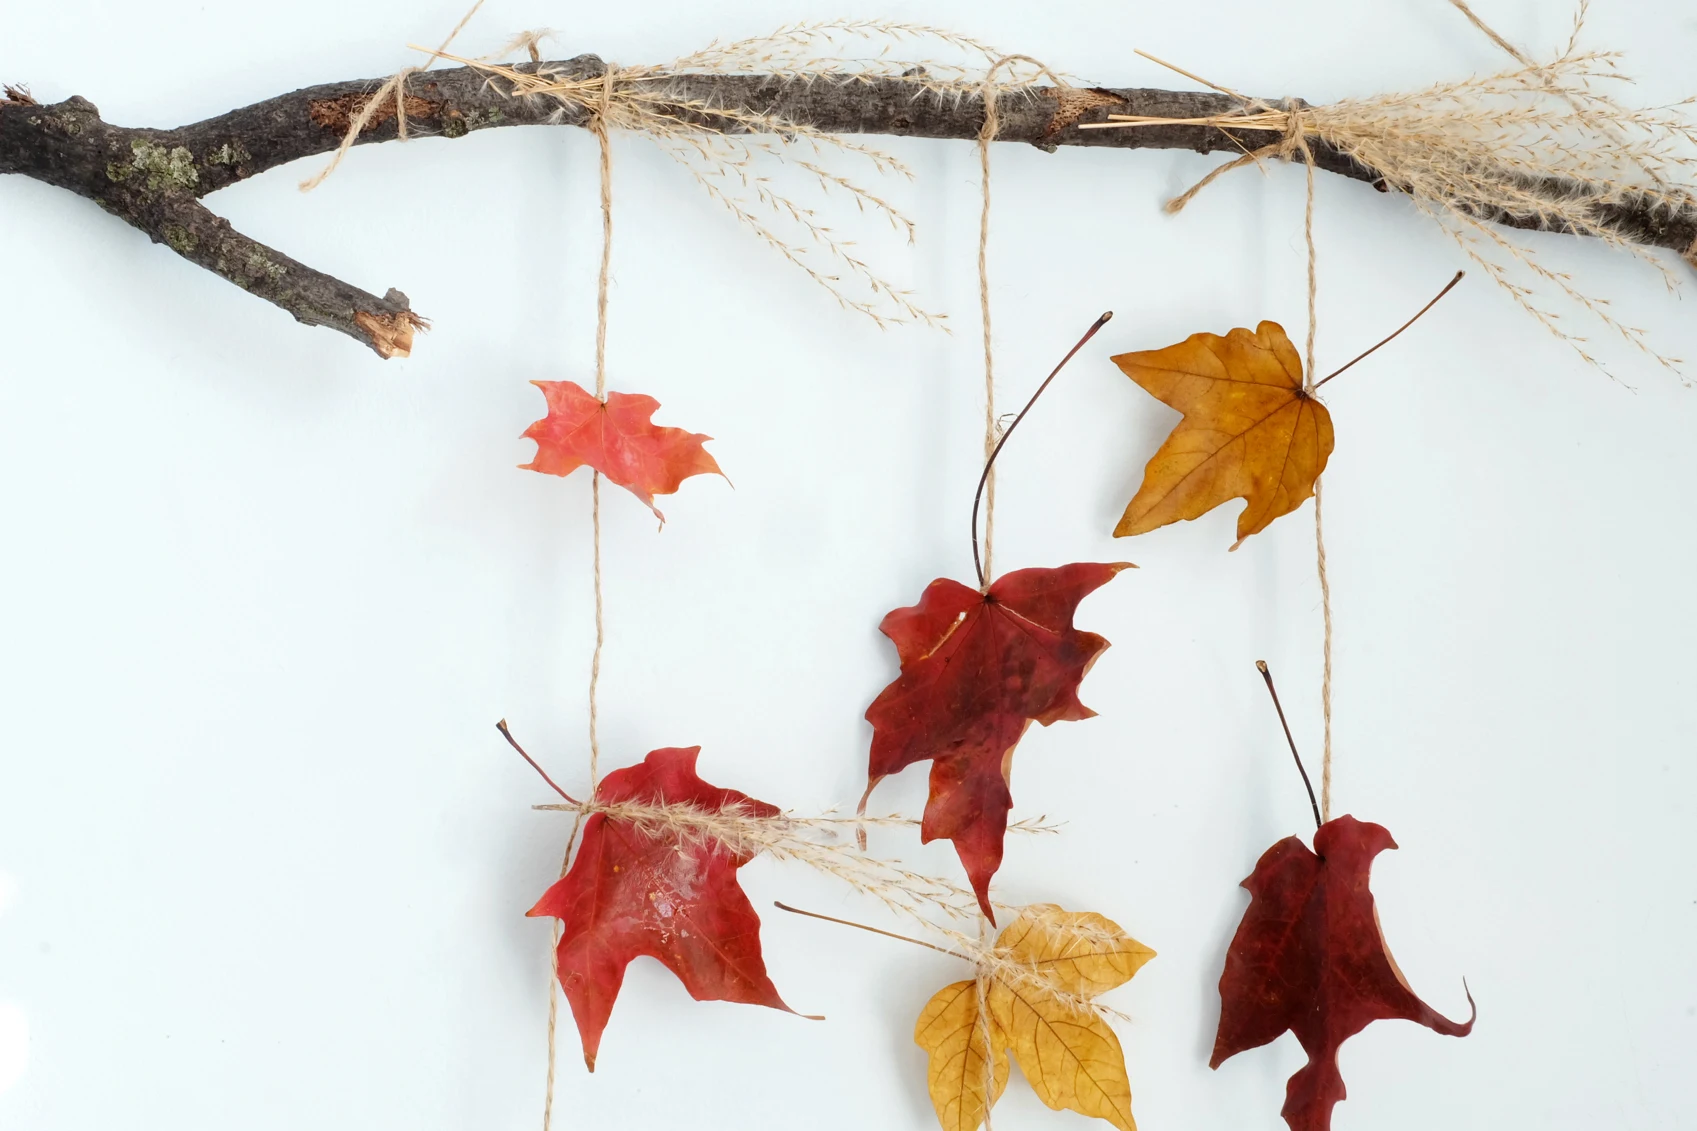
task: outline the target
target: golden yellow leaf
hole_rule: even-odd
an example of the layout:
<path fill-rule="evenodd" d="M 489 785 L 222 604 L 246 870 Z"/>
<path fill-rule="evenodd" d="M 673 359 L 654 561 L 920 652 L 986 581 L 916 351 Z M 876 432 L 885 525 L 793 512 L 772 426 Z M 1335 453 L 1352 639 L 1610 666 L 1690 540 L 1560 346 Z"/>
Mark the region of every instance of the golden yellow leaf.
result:
<path fill-rule="evenodd" d="M 985 1037 L 989 1039 L 991 1105 L 1003 1094 L 1009 1071 L 1007 1056 L 1010 1051 L 1038 1097 L 1049 1106 L 1107 1120 L 1122 1131 L 1135 1131 L 1122 1047 L 1092 998 L 1130 979 L 1155 954 L 1105 918 L 1092 913 L 1070 913 L 1052 905 L 1031 905 L 1001 933 L 985 970 L 987 1026 L 980 1011 L 976 981 L 952 983 L 930 999 L 916 1024 L 915 1041 L 930 1054 L 929 1089 L 943 1131 L 975 1131 L 983 1122 L 985 1110 Z"/>
<path fill-rule="evenodd" d="M 1247 500 L 1237 524 L 1237 545 L 1310 497 L 1333 449 L 1332 423 L 1327 409 L 1304 387 L 1301 358 L 1279 324 L 1263 320 L 1254 333 L 1238 327 L 1224 337 L 1201 332 L 1165 349 L 1120 354 L 1112 358 L 1128 376 L 1159 400 L 1185 414 L 1146 467 L 1144 479 L 1113 533 L 1117 536 L 1137 535 L 1176 521 L 1194 519 L 1234 497 Z"/>

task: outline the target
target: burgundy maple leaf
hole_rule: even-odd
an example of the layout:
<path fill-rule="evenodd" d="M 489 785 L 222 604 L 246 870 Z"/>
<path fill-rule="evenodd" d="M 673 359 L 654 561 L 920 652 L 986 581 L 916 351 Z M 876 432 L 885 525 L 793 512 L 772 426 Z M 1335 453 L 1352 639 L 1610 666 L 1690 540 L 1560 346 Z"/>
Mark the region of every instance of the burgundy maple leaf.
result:
<path fill-rule="evenodd" d="M 867 795 L 883 777 L 920 761 L 931 760 L 930 793 L 921 824 L 921 841 L 952 840 L 985 915 L 995 922 L 987 889 L 1001 862 L 1011 796 L 1009 785 L 1013 750 L 1030 724 L 1083 719 L 1096 714 L 1078 700 L 1078 684 L 1109 641 L 1075 628 L 1071 622 L 1079 602 L 1130 564 L 1075 563 L 1057 568 L 1028 568 L 1003 575 L 982 592 L 948 579 L 933 580 L 917 605 L 891 611 L 879 627 L 897 646 L 902 672 L 869 706 L 865 716 L 874 728 Z"/>
<path fill-rule="evenodd" d="M 1231 944 L 1220 984 L 1222 1009 L 1211 1068 L 1242 1051 L 1264 1045 L 1289 1029 L 1309 1055 L 1309 1063 L 1290 1078 L 1282 1114 L 1292 1131 L 1328 1131 L 1333 1106 L 1347 1095 L 1336 1058 L 1341 1044 L 1377 1019 L 1411 1020 L 1446 1035 L 1466 1036 L 1474 1022 L 1453 1023 L 1416 997 L 1388 952 L 1369 887 L 1369 867 L 1379 851 L 1396 846 L 1386 828 L 1344 815 L 1322 825 L 1315 834 L 1313 852 L 1296 836 L 1283 839 L 1265 852 L 1244 884 L 1252 900 Z"/>

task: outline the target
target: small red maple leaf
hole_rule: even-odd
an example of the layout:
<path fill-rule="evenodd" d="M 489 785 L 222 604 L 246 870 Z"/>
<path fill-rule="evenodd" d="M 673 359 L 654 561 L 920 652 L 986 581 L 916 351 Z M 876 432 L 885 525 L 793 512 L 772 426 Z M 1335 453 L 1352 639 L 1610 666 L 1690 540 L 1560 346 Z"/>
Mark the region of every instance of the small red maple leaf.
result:
<path fill-rule="evenodd" d="M 522 435 L 539 443 L 537 456 L 522 468 L 565 477 L 586 464 L 634 494 L 664 523 L 664 516 L 654 505 L 653 495 L 675 493 L 684 478 L 700 474 L 724 474 L 702 444 L 713 437 L 652 424 L 651 418 L 660 406 L 656 399 L 641 394 L 609 393 L 605 403 L 571 381 L 533 381 L 545 394 L 549 415 L 531 425 Z"/>
<path fill-rule="evenodd" d="M 790 1012 L 766 974 L 759 935 L 760 922 L 735 874 L 753 855 L 734 852 L 718 839 L 596 812 L 585 823 L 581 846 L 569 872 L 553 885 L 527 914 L 560 918 L 563 928 L 556 952 L 559 980 L 578 1026 L 586 1065 L 593 1072 L 601 1038 L 630 960 L 643 954 L 657 959 L 672 971 L 696 1000 L 720 1000 L 763 1005 Z M 731 813 L 747 817 L 775 817 L 779 809 L 734 790 L 716 788 L 702 780 L 694 770 L 700 747 L 655 749 L 639 764 L 608 773 L 594 795 L 603 804 L 687 805 L 709 813 Z"/>
<path fill-rule="evenodd" d="M 1396 846 L 1386 828 L 1344 815 L 1319 827 L 1312 852 L 1298 837 L 1286 837 L 1265 852 L 1244 884 L 1252 900 L 1231 944 L 1220 984 L 1222 1010 L 1211 1067 L 1242 1051 L 1268 1043 L 1289 1029 L 1309 1055 L 1309 1063 L 1290 1078 L 1282 1114 L 1292 1131 L 1328 1131 L 1333 1107 L 1347 1095 L 1336 1058 L 1341 1044 L 1377 1019 L 1406 1019 L 1453 1037 L 1470 1033 L 1476 1013 L 1465 1023 L 1453 1022 L 1434 1011 L 1413 993 L 1388 952 L 1369 887 L 1370 866 L 1377 853 Z"/>
<path fill-rule="evenodd" d="M 1071 620 L 1081 600 L 1130 564 L 1076 563 L 1057 568 L 1030 568 L 1003 575 L 982 592 L 948 579 L 933 580 L 917 605 L 891 611 L 879 627 L 897 646 L 902 673 L 877 696 L 864 715 L 874 727 L 867 795 L 883 777 L 920 761 L 931 759 L 930 793 L 921 824 L 922 843 L 945 837 L 953 842 L 985 915 L 995 922 L 987 888 L 1001 861 L 1011 795 L 1009 786 L 1012 752 L 1030 723 L 1085 719 L 1096 714 L 1077 699 L 1078 684 L 1109 641 L 1074 628 Z"/>

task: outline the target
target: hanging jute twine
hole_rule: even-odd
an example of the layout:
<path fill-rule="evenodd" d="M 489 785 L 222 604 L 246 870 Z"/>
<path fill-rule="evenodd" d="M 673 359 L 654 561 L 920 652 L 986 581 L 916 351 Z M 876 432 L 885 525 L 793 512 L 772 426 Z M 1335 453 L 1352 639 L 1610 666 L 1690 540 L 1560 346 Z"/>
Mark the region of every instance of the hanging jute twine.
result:
<path fill-rule="evenodd" d="M 981 90 L 985 120 L 977 138 L 981 181 L 981 204 L 977 261 L 984 369 L 984 459 L 989 462 L 1000 439 L 995 396 L 993 341 L 987 252 L 988 248 L 991 208 L 990 149 L 1000 127 L 998 71 L 1016 62 L 1028 63 L 1064 90 L 1070 85 L 1039 61 L 1028 56 L 1016 54 L 999 57 L 986 71 Z M 982 961 L 975 967 L 975 994 L 983 1049 L 984 1131 L 992 1131 L 991 1106 L 993 1099 L 994 1071 L 991 1024 L 987 1003 L 988 969 Z M 982 585 L 986 590 L 995 578 L 992 570 L 996 489 L 995 468 L 991 463 L 986 477 L 984 534 L 982 545 Z M 980 914 L 980 946 L 988 951 L 984 937 L 990 923 Z"/>
<path fill-rule="evenodd" d="M 588 125 L 598 144 L 599 198 L 602 221 L 602 243 L 596 295 L 595 380 L 597 399 L 606 401 L 606 350 L 611 244 L 613 234 L 610 143 L 608 121 L 618 67 L 608 63 L 600 81 L 600 95 Z M 605 637 L 600 489 L 601 473 L 595 470 L 591 477 L 594 616 L 595 634 L 588 691 L 589 774 L 592 798 L 599 779 L 598 688 Z M 563 926 L 556 920 L 551 941 L 545 1098 L 542 1131 L 551 1130 L 556 1074 L 559 989 L 558 946 Z M 577 836 L 588 807 L 579 807 L 562 861 L 560 875 L 566 875 Z"/>
<path fill-rule="evenodd" d="M 1305 171 L 1304 237 L 1306 252 L 1306 293 L 1308 322 L 1304 355 L 1304 391 L 1309 397 L 1316 393 L 1315 351 L 1317 331 L 1317 254 L 1314 233 L 1315 182 L 1313 156 L 1308 143 L 1302 116 L 1305 104 L 1298 98 L 1285 99 L 1286 129 L 1276 151 L 1281 158 L 1288 161 L 1300 151 Z M 1323 496 L 1323 475 L 1316 478 L 1314 488 L 1316 567 L 1320 590 L 1323 625 L 1321 691 L 1323 728 L 1321 821 L 1331 820 L 1331 796 L 1333 772 L 1333 716 L 1332 693 L 1333 665 L 1333 620 L 1322 514 Z"/>
<path fill-rule="evenodd" d="M 1070 89 L 1070 85 L 1040 61 L 1022 54 L 1011 54 L 997 59 L 984 74 L 981 90 L 985 118 L 978 137 L 978 147 L 981 181 L 981 205 L 977 259 L 984 370 L 984 458 L 989 460 L 999 439 L 995 394 L 993 344 L 987 253 L 991 208 L 990 151 L 1000 126 L 999 98 L 1001 89 L 995 80 L 998 70 L 1017 62 L 1027 63 L 1062 89 Z M 982 551 L 983 584 L 987 588 L 993 578 L 992 565 L 997 472 L 992 464 L 985 480 L 985 518 Z"/>
<path fill-rule="evenodd" d="M 1140 55 L 1202 84 L 1239 100 L 1242 108 L 1232 113 L 1191 120 L 1128 115 L 1110 115 L 1110 121 L 1096 128 L 1185 124 L 1279 132 L 1280 139 L 1218 166 L 1183 193 L 1165 203 L 1166 211 L 1176 214 L 1216 179 L 1234 170 L 1272 158 L 1289 162 L 1300 158 L 1305 171 L 1304 227 L 1307 329 L 1304 352 L 1304 395 L 1316 395 L 1315 353 L 1317 330 L 1317 253 L 1314 235 L 1315 184 L 1314 155 L 1308 138 L 1319 133 L 1312 107 L 1296 96 L 1273 102 L 1250 98 L 1141 51 Z M 1333 771 L 1333 642 L 1334 628 L 1323 523 L 1323 475 L 1314 482 L 1316 568 L 1321 597 L 1323 627 L 1321 698 L 1323 727 L 1321 820 L 1330 820 Z"/>
<path fill-rule="evenodd" d="M 1304 389 L 1312 397 L 1316 391 L 1315 351 L 1317 331 L 1317 255 L 1314 231 L 1315 178 L 1313 156 L 1308 144 L 1302 117 L 1304 103 L 1300 98 L 1286 99 L 1288 121 L 1279 153 L 1287 160 L 1297 151 L 1301 153 L 1305 171 L 1304 237 L 1306 250 L 1307 330 L 1304 359 Z M 1323 821 L 1330 821 L 1333 768 L 1333 716 L 1332 693 L 1333 665 L 1333 618 L 1322 517 L 1323 497 L 1323 475 L 1316 477 L 1314 486 L 1316 566 L 1321 595 L 1323 626 L 1321 695 L 1323 724 L 1322 783 L 1321 813 Z"/>
<path fill-rule="evenodd" d="M 597 281 L 595 359 L 595 379 L 597 400 L 606 400 L 606 346 L 611 245 L 613 230 L 611 184 L 611 156 L 607 117 L 610 111 L 617 67 L 607 63 L 601 82 L 601 96 L 588 126 L 597 140 L 599 155 L 599 197 L 602 220 L 602 247 Z M 605 634 L 601 547 L 600 471 L 592 474 L 592 528 L 595 632 L 588 700 L 590 762 L 589 770 L 592 789 L 598 781 L 599 754 L 597 693 Z"/>

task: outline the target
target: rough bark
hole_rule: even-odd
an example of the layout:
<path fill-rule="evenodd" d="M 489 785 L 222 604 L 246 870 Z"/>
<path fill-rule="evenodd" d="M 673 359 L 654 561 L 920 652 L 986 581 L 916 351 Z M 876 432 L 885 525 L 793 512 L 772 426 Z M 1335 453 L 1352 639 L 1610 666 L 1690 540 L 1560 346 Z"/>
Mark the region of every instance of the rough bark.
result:
<path fill-rule="evenodd" d="M 302 322 L 338 329 L 388 357 L 405 353 L 418 320 L 401 292 L 391 289 L 381 298 L 303 265 L 233 230 L 199 198 L 285 163 L 336 150 L 351 118 L 384 80 L 365 80 L 313 86 L 172 130 L 119 127 L 102 121 L 95 106 L 81 97 L 43 106 L 10 89 L 0 104 L 0 173 L 24 174 L 82 195 L 189 259 L 291 313 Z M 655 79 L 669 98 L 742 108 L 834 133 L 975 140 L 983 120 L 983 102 L 976 94 L 944 98 L 918 93 L 912 83 L 896 79 L 796 82 L 769 76 L 686 74 Z M 1274 132 L 1182 125 L 1113 130 L 1083 130 L 1076 127 L 1115 112 L 1180 119 L 1230 112 L 1236 103 L 1223 94 L 1135 88 L 1069 92 L 1040 88 L 1001 95 L 999 141 L 1032 144 L 1051 151 L 1061 145 L 1240 153 L 1279 140 Z M 457 138 L 477 130 L 517 125 L 585 124 L 585 112 L 547 99 L 509 97 L 502 82 L 466 67 L 415 74 L 407 85 L 406 106 L 410 135 Z M 1605 209 L 1605 218 L 1640 243 L 1686 252 L 1697 240 L 1697 213 L 1622 206 Z M 1312 146 L 1315 167 L 1389 190 L 1375 172 L 1321 142 Z M 356 144 L 390 141 L 399 135 L 393 105 L 380 107 Z M 548 65 L 578 79 L 599 76 L 605 68 L 598 56 L 585 55 Z M 1534 227 L 1536 222 L 1510 216 L 1491 216 L 1507 226 Z"/>

